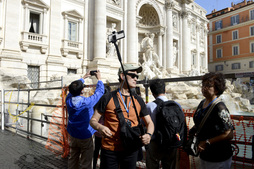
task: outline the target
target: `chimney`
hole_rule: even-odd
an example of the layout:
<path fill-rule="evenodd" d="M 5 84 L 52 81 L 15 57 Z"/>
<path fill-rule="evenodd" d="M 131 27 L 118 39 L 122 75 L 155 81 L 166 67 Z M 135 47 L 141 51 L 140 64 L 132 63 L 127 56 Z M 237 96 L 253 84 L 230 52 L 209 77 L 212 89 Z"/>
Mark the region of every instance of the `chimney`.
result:
<path fill-rule="evenodd" d="M 244 5 L 248 4 L 247 3 L 247 0 L 244 0 Z"/>
<path fill-rule="evenodd" d="M 231 1 L 231 7 L 235 6 L 234 5 L 233 1 L 232 3 Z"/>

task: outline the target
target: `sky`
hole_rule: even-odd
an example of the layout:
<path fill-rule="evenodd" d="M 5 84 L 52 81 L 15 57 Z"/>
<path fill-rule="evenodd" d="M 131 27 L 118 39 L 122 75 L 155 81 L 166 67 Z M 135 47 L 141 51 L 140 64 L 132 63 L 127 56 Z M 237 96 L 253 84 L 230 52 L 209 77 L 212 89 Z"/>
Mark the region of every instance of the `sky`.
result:
<path fill-rule="evenodd" d="M 217 11 L 223 9 L 227 7 L 231 7 L 231 2 L 233 2 L 235 4 L 242 2 L 244 0 L 193 0 L 207 11 L 207 14 L 210 14 L 213 9 L 216 9 Z"/>

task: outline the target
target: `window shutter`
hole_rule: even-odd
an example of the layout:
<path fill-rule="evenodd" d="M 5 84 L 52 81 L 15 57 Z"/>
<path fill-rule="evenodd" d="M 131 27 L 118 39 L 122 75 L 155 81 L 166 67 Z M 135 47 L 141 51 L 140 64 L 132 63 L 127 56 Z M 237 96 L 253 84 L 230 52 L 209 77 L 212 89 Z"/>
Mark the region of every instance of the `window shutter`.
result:
<path fill-rule="evenodd" d="M 251 17 L 250 15 L 250 18 L 252 21 L 254 18 L 254 10 L 251 10 L 250 13 Z"/>
<path fill-rule="evenodd" d="M 237 14 L 236 19 L 237 24 L 239 24 L 239 14 L 238 16 Z"/>

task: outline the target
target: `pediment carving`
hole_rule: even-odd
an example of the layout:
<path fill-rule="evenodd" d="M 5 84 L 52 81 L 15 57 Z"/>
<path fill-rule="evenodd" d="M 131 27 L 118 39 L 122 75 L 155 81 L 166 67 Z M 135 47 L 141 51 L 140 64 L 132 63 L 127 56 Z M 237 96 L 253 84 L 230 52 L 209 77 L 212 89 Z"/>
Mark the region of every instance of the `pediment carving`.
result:
<path fill-rule="evenodd" d="M 37 7 L 49 9 L 49 6 L 41 0 L 22 0 L 23 5 L 24 4 L 28 4 L 30 6 L 37 6 Z"/>
<path fill-rule="evenodd" d="M 82 19 L 83 17 L 79 12 L 75 10 L 70 10 L 72 11 L 65 11 L 61 13 L 64 15 L 72 16 L 73 17 Z"/>

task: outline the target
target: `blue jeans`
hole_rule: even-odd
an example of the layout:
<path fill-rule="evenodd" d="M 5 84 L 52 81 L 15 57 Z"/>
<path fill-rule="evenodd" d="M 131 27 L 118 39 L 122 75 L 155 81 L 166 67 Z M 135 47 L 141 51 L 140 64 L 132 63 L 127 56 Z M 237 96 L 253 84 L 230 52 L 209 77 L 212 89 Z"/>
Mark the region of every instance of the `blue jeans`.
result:
<path fill-rule="evenodd" d="M 138 152 L 138 150 L 134 152 L 122 151 L 113 151 L 102 149 L 101 150 L 101 154 L 100 158 L 101 160 L 100 169 L 119 169 L 119 167 L 122 169 L 136 169 L 136 164 Z"/>

